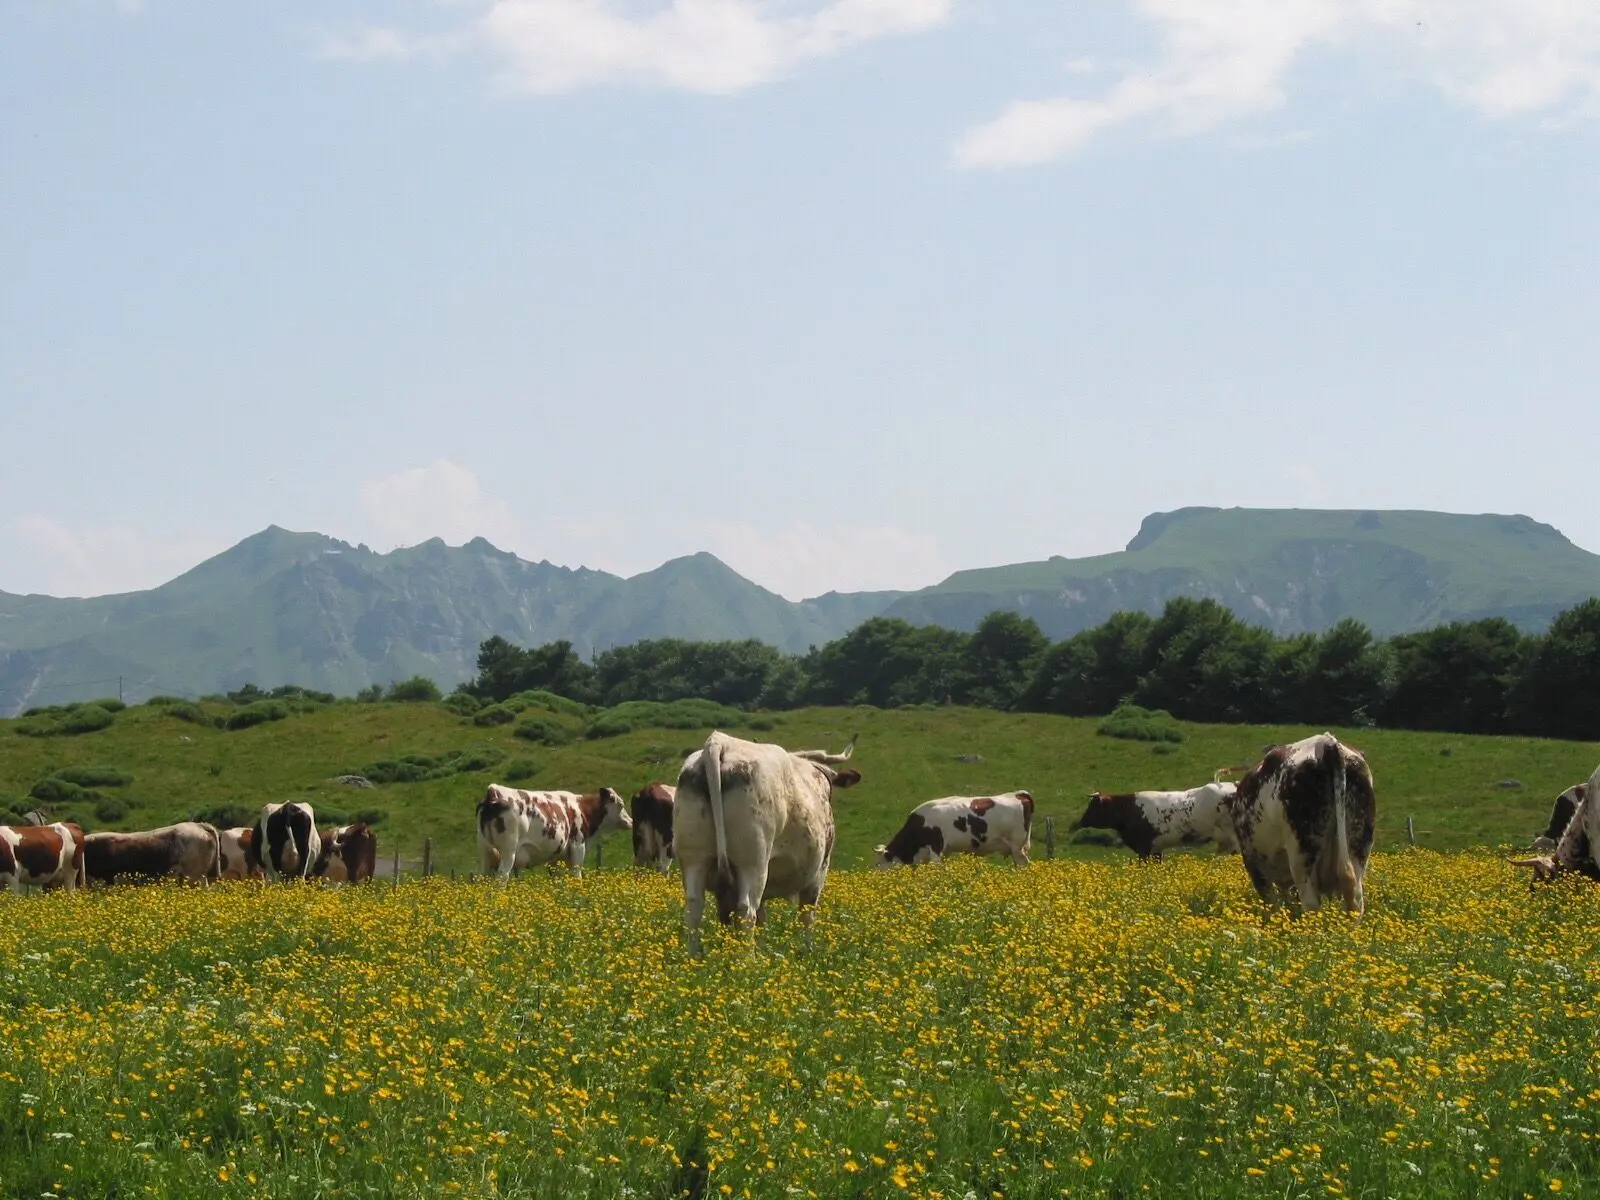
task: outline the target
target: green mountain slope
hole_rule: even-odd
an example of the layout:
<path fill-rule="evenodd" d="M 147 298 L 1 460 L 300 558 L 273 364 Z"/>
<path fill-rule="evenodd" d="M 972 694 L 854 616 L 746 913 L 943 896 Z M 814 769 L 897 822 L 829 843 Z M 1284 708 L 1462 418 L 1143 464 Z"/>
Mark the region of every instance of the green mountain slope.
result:
<path fill-rule="evenodd" d="M 1542 629 L 1558 611 L 1600 593 L 1600 557 L 1571 544 L 1559 531 L 1523 516 L 1462 515 L 1415 511 L 1188 509 L 1150 515 L 1123 552 L 1074 560 L 1062 558 L 958 573 L 936 586 L 908 595 L 889 607 L 886 615 L 968 629 L 997 607 L 1030 615 L 1055 638 L 1097 625 L 1117 610 L 1157 611 L 1174 596 L 1211 597 L 1280 634 L 1323 629 L 1346 617 L 1358 618 L 1380 634 L 1400 633 L 1450 621 L 1503 615 L 1525 629 Z"/>
<path fill-rule="evenodd" d="M 899 593 L 864 594 L 851 603 L 791 602 L 744 579 L 707 553 L 683 558 L 631 579 L 523 560 L 480 539 L 452 548 L 437 539 L 385 555 L 324 536 L 269 528 L 160 587 L 143 592 L 81 600 L 0 594 L 0 714 L 33 705 L 116 693 L 118 676 L 130 699 L 161 692 L 195 693 L 292 682 L 349 695 L 367 685 L 425 674 L 448 686 L 472 673 L 479 642 L 497 633 L 523 645 L 568 638 L 580 653 L 650 637 L 757 638 L 795 652 L 839 635 L 897 598 Z"/>

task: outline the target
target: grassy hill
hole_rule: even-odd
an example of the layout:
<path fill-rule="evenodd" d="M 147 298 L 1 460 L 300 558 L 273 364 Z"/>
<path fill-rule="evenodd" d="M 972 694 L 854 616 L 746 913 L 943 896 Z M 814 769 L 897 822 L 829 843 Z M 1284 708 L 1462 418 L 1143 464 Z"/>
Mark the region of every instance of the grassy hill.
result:
<path fill-rule="evenodd" d="M 1174 596 L 1210 597 L 1279 634 L 1324 630 L 1346 617 L 1355 617 L 1383 636 L 1455 621 L 1502 615 L 1526 630 L 1541 630 L 1561 610 L 1600 593 L 1600 557 L 1574 545 L 1555 529 L 1524 516 L 1464 515 L 1419 511 L 1187 509 L 1150 515 L 1123 552 L 1080 559 L 1061 558 L 957 573 L 941 583 L 897 600 L 885 615 L 968 630 L 995 608 L 1025 613 L 1057 639 L 1098 624 L 1117 611 L 1157 612 Z"/>
<path fill-rule="evenodd" d="M 35 783 L 73 768 L 111 767 L 133 777 L 127 785 L 98 789 L 129 807 L 122 820 L 99 821 L 91 801 L 62 806 L 95 828 L 147 828 L 228 804 L 250 811 L 269 801 L 306 797 L 323 813 L 384 809 L 378 828 L 384 864 L 398 844 L 408 867 L 420 857 L 422 839 L 431 836 L 442 869 L 475 869 L 473 808 L 486 783 L 502 780 L 511 761 L 532 759 L 538 766 L 519 786 L 588 789 L 608 784 L 629 796 L 649 779 L 673 780 L 683 755 L 703 742 L 708 729 L 649 728 L 591 741 L 580 734 L 594 716 L 529 710 L 520 722 L 545 721 L 560 735 L 579 735 L 564 745 L 536 745 L 515 734 L 516 724 L 482 727 L 435 704 L 340 704 L 250 728 L 230 731 L 180 720 L 156 705 L 126 709 L 106 730 L 69 737 L 19 737 L 17 721 L 0 721 L 0 803 L 26 808 Z M 1217 767 L 1255 761 L 1266 744 L 1317 732 L 1303 727 L 1180 725 L 1184 740 L 1161 747 L 1099 735 L 1096 720 L 948 708 L 886 711 L 863 707 L 762 715 L 732 732 L 797 748 L 838 747 L 859 731 L 855 760 L 865 781 L 837 799 L 838 866 L 863 866 L 914 804 L 935 796 L 1027 788 L 1058 825 L 1058 853 L 1094 856 L 1112 853 L 1093 846 L 1068 847 L 1067 826 L 1078 816 L 1088 791 L 1187 787 L 1208 780 Z M 1555 794 L 1589 775 L 1600 760 L 1600 745 L 1544 740 L 1362 730 L 1335 730 L 1367 754 L 1378 784 L 1380 849 L 1403 844 L 1406 814 L 1414 815 L 1421 845 L 1439 849 L 1505 844 L 1524 846 L 1541 829 Z M 332 777 L 410 755 L 443 756 L 455 750 L 497 761 L 492 767 L 419 782 L 351 789 Z M 603 850 L 606 867 L 630 862 L 627 836 L 612 834 Z M 1043 819 L 1035 828 L 1035 857 L 1044 857 Z"/>

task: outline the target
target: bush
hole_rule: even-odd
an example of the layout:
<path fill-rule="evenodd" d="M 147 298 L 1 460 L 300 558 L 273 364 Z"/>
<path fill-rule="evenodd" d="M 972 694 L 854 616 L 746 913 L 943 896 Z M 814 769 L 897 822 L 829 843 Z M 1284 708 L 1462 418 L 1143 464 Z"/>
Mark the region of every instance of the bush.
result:
<path fill-rule="evenodd" d="M 259 700 L 236 710 L 225 718 L 224 727 L 229 730 L 240 730 L 275 721 L 286 719 L 291 714 L 288 705 L 278 700 Z"/>
<path fill-rule="evenodd" d="M 445 697 L 441 701 L 442 706 L 456 715 L 463 717 L 471 716 L 477 712 L 483 707 L 483 703 L 476 697 L 467 692 L 456 691 Z"/>
<path fill-rule="evenodd" d="M 590 707 L 578 701 L 548 691 L 535 689 L 521 692 L 509 697 L 504 703 L 518 713 L 530 708 L 538 708 L 559 715 L 581 718 L 587 718 L 592 711 Z"/>
<path fill-rule="evenodd" d="M 91 704 L 113 714 L 124 710 L 127 706 L 123 700 L 112 697 L 99 699 L 89 702 Z"/>
<path fill-rule="evenodd" d="M 441 700 L 442 694 L 438 686 L 433 680 L 421 675 L 416 675 L 406 680 L 392 683 L 385 697 L 389 702 L 437 702 Z"/>
<path fill-rule="evenodd" d="M 549 745 L 563 745 L 573 740 L 573 731 L 551 717 L 535 715 L 523 719 L 512 732 L 514 736 L 533 742 Z"/>
<path fill-rule="evenodd" d="M 690 699 L 667 703 L 644 701 L 625 702 L 603 712 L 585 732 L 588 738 L 614 737 L 647 728 L 696 729 L 736 726 L 746 718 L 742 711 L 700 699 Z"/>
<path fill-rule="evenodd" d="M 304 688 L 298 685 L 283 685 L 273 689 L 267 694 L 267 698 L 297 702 L 296 707 L 297 711 L 306 711 L 307 709 L 335 703 L 337 699 L 333 693 Z"/>
<path fill-rule="evenodd" d="M 26 716 L 15 723 L 16 732 L 23 736 L 39 737 L 76 735 L 93 732 L 109 727 L 115 720 L 114 714 L 96 702 L 35 710 L 33 716 Z"/>
<path fill-rule="evenodd" d="M 539 763 L 530 758 L 520 757 L 511 760 L 502 771 L 502 778 L 509 782 L 514 783 L 526 780 L 537 774 L 541 768 Z"/>
<path fill-rule="evenodd" d="M 380 684 L 372 684 L 356 693 L 355 700 L 360 703 L 375 703 L 383 700 L 384 690 Z"/>
<path fill-rule="evenodd" d="M 472 720 L 475 725 L 487 727 L 505 725 L 513 722 L 516 718 L 515 712 L 504 704 L 496 704 L 481 709 L 473 715 Z"/>
<path fill-rule="evenodd" d="M 34 784 L 29 793 L 32 798 L 45 804 L 96 803 L 106 798 L 99 793 L 58 777 L 47 777 Z"/>
<path fill-rule="evenodd" d="M 494 748 L 483 748 L 476 750 L 451 750 L 438 755 L 410 754 L 396 760 L 386 760 L 366 765 L 358 772 L 374 783 L 390 784 L 423 782 L 447 778 L 454 775 L 491 769 L 506 759 L 506 751 Z"/>
<path fill-rule="evenodd" d="M 117 797 L 107 797 L 100 800 L 94 807 L 94 812 L 97 820 L 108 823 L 122 820 L 128 814 L 129 806 L 125 800 Z"/>
<path fill-rule="evenodd" d="M 69 767 L 54 772 L 54 777 L 86 788 L 109 787 L 123 787 L 133 782 L 133 775 L 114 767 L 104 766 L 93 766 L 89 767 Z"/>
<path fill-rule="evenodd" d="M 145 702 L 145 706 L 156 707 L 162 707 L 187 703 L 181 698 L 176 696 L 161 694 L 150 696 Z"/>
<path fill-rule="evenodd" d="M 1148 710 L 1136 705 L 1126 704 L 1120 706 L 1101 723 L 1097 731 L 1101 735 L 1130 740 L 1177 743 L 1184 740 L 1184 734 L 1168 711 L 1160 709 Z"/>
<path fill-rule="evenodd" d="M 357 811 L 354 815 L 354 821 L 372 826 L 379 824 L 387 818 L 388 814 L 386 809 L 378 808 L 370 808 Z"/>
<path fill-rule="evenodd" d="M 236 804 L 226 804 L 207 807 L 191 813 L 187 819 L 211 824 L 220 829 L 225 829 L 249 826 L 253 825 L 260 812 L 260 806 L 254 807 Z"/>

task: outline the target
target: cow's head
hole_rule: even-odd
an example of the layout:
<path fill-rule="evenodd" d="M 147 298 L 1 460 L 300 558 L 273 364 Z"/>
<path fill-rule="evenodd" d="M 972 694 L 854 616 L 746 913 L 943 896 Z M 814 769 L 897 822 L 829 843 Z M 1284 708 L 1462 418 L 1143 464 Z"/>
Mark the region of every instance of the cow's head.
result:
<path fill-rule="evenodd" d="M 1086 808 L 1078 820 L 1073 824 L 1072 829 L 1095 828 L 1121 829 L 1131 798 L 1125 795 L 1110 795 L 1097 791 L 1089 794 Z"/>
<path fill-rule="evenodd" d="M 601 807 L 601 816 L 596 832 L 602 832 L 608 829 L 632 829 L 633 820 L 622 797 L 614 788 L 602 787 L 599 791 L 599 799 Z"/>

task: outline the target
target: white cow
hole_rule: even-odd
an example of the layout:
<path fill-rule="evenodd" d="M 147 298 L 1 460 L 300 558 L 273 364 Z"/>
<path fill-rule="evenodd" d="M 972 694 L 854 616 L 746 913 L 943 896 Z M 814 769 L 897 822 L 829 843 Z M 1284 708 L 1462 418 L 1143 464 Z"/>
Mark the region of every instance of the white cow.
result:
<path fill-rule="evenodd" d="M 938 862 L 946 853 L 1007 854 L 1018 867 L 1028 865 L 1034 799 L 1027 791 L 1016 792 L 977 797 L 954 796 L 931 800 L 917 806 L 887 844 L 876 847 L 876 866 Z"/>
<path fill-rule="evenodd" d="M 1160 858 L 1164 851 L 1180 845 L 1199 845 L 1214 841 L 1221 852 L 1230 853 L 1238 849 L 1227 804 L 1237 789 L 1232 782 L 1214 782 L 1184 791 L 1143 791 L 1117 794 L 1091 793 L 1085 811 L 1072 828 L 1104 828 L 1114 830 L 1125 844 L 1143 859 Z"/>
<path fill-rule="evenodd" d="M 1287 745 L 1274 746 L 1242 780 L 1227 804 L 1247 871 L 1262 900 L 1297 899 L 1304 909 L 1317 909 L 1325 895 L 1340 893 L 1348 911 L 1358 913 L 1364 909 L 1363 880 L 1375 830 L 1375 793 L 1372 775 L 1363 756 L 1327 732 Z"/>
<path fill-rule="evenodd" d="M 1575 871 L 1592 879 L 1600 880 L 1600 798 L 1600 767 L 1585 784 L 1568 791 L 1577 793 L 1576 803 L 1550 854 L 1514 861 L 1514 865 L 1530 867 L 1535 871 L 1535 881 L 1549 880 L 1564 871 Z"/>
<path fill-rule="evenodd" d="M 515 869 L 545 864 L 562 857 L 577 875 L 581 875 L 588 840 L 611 828 L 628 829 L 633 824 L 624 802 L 614 788 L 602 787 L 598 793 L 581 795 L 570 791 L 529 791 L 491 784 L 477 806 L 477 837 L 484 872 L 508 878 Z"/>
<path fill-rule="evenodd" d="M 692 953 L 700 953 L 699 931 L 707 885 L 714 889 L 720 920 L 763 920 L 767 898 L 784 897 L 799 905 L 815 906 L 821 897 L 834 843 L 831 790 L 854 785 L 861 777 L 854 770 L 834 770 L 832 765 L 849 759 L 855 740 L 839 755 L 820 751 L 791 752 L 778 745 L 748 742 L 714 730 L 702 748 L 688 756 L 680 770 L 673 812 L 673 840 L 684 882 L 686 932 Z M 807 908 L 801 917 L 808 925 L 814 914 Z"/>

